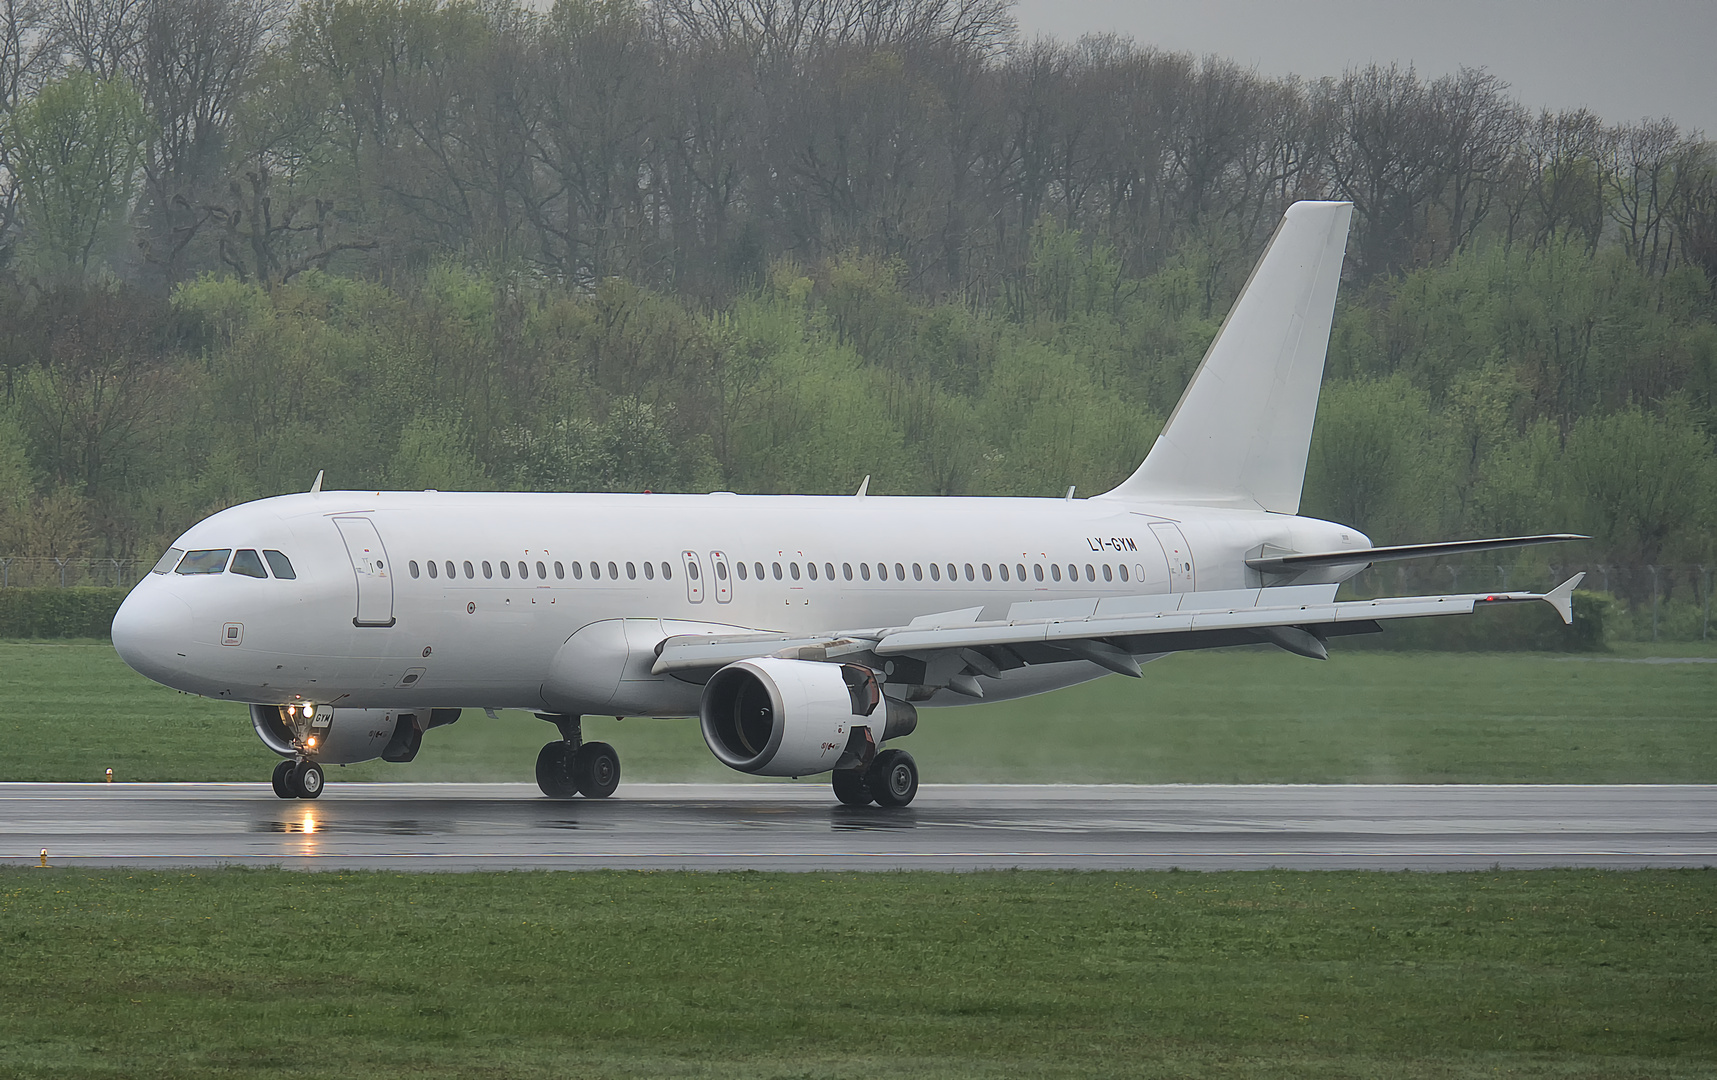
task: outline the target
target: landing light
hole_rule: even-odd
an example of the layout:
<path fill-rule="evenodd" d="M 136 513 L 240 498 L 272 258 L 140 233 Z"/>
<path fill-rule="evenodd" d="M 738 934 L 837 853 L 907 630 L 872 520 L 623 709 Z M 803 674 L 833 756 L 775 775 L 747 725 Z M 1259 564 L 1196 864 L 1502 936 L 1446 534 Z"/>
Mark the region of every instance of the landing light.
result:
<path fill-rule="evenodd" d="M 313 736 L 307 739 L 307 747 L 311 750 L 316 748 L 318 740 Z"/>

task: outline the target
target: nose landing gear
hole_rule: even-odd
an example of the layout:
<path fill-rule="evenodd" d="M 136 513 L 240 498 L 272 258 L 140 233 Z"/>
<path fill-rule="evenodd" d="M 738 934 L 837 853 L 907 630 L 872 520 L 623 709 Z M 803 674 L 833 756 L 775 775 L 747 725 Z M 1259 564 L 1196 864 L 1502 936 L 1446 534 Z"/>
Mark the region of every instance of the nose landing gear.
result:
<path fill-rule="evenodd" d="M 591 798 L 607 798 L 617 789 L 620 776 L 620 765 L 617 752 L 611 745 L 601 742 L 583 743 L 580 716 L 538 714 L 541 718 L 555 723 L 562 733 L 562 740 L 546 744 L 539 753 L 536 765 L 536 780 L 544 795 L 552 799 L 569 799 L 578 794 Z"/>
<path fill-rule="evenodd" d="M 272 778 L 272 784 L 275 794 L 282 799 L 315 799 L 321 794 L 324 786 L 324 776 L 321 767 L 313 761 L 303 761 L 287 759 L 276 765 Z"/>

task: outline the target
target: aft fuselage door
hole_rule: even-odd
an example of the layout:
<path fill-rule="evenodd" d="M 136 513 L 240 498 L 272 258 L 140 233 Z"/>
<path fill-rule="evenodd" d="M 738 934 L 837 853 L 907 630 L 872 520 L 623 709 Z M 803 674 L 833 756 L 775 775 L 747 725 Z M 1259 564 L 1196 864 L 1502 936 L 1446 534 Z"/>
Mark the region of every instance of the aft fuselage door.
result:
<path fill-rule="evenodd" d="M 392 584 L 386 553 L 372 520 L 360 517 L 335 517 L 334 521 L 349 553 L 357 583 L 357 613 L 352 622 L 357 626 L 389 627 L 394 625 Z"/>
<path fill-rule="evenodd" d="M 713 585 L 717 602 L 725 604 L 732 600 L 732 582 L 729 565 L 724 552 L 712 551 L 710 557 L 714 578 Z"/>
<path fill-rule="evenodd" d="M 682 558 L 688 601 L 692 603 L 701 603 L 704 596 L 704 583 L 701 563 L 696 551 L 682 551 Z"/>
<path fill-rule="evenodd" d="M 1156 522 L 1151 524 L 1152 531 L 1162 549 L 1168 567 L 1170 592 L 1179 593 L 1196 591 L 1196 569 L 1192 551 L 1178 525 L 1167 522 Z"/>

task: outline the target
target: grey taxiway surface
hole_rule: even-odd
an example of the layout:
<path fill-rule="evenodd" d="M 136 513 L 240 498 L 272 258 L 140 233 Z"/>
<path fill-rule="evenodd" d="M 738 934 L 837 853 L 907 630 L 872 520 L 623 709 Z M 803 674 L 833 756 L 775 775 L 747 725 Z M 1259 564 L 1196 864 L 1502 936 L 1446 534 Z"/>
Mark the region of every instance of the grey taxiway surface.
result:
<path fill-rule="evenodd" d="M 801 870 L 1045 868 L 1111 869 L 1404 868 L 1437 869 L 1717 866 L 1717 786 L 1071 786 L 927 785 L 904 811 L 838 806 L 822 784 L 629 785 L 608 801 L 547 801 L 530 784 L 332 784 L 320 801 L 281 801 L 263 784 L 0 784 L 0 865 L 36 864 L 44 847 L 51 865 L 103 866 L 276 865 L 307 869 L 363 868 L 416 870 L 650 868 Z"/>

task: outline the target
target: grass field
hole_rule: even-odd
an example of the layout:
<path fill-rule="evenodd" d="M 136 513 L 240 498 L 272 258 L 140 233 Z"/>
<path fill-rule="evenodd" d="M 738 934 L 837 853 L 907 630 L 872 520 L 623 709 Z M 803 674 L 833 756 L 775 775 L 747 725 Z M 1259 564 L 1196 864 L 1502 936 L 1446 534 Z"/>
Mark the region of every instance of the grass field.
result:
<path fill-rule="evenodd" d="M 1325 664 L 1264 650 L 1182 654 L 1148 665 L 1142 682 L 1118 677 L 1023 701 L 925 712 L 918 732 L 902 742 L 918 758 L 925 781 L 1276 782 L 1717 782 L 1717 664 L 1634 663 L 1646 655 L 1717 655 L 1717 649 L 1643 645 L 1599 659 L 1532 654 L 1338 652 Z M 118 780 L 259 780 L 277 760 L 254 738 L 243 706 L 189 697 L 150 683 L 123 665 L 106 641 L 0 644 L 0 780 L 96 780 L 111 766 Z M 331 771 L 330 780 L 530 780 L 536 751 L 554 729 L 524 713 L 503 713 L 496 721 L 469 710 L 456 726 L 431 732 L 417 761 L 403 766 L 377 762 Z M 692 721 L 590 718 L 585 734 L 616 744 L 629 779 L 742 780 L 709 756 Z"/>
<path fill-rule="evenodd" d="M 942 1077 L 1709 1077 L 1717 1074 L 1717 871 L 1424 874 L 1333 873 L 615 874 L 338 875 L 246 870 L 162 873 L 14 869 L 0 871 L 0 1073 L 10 1077 Z"/>

